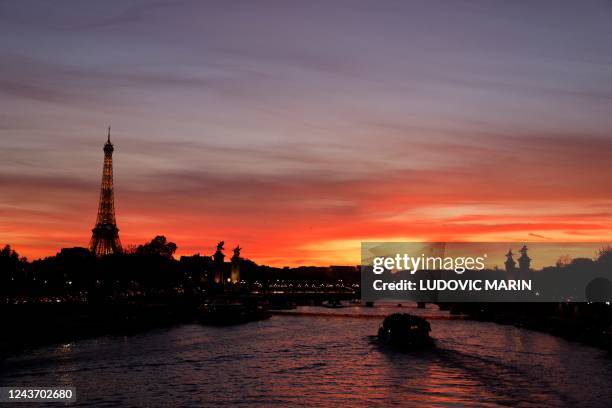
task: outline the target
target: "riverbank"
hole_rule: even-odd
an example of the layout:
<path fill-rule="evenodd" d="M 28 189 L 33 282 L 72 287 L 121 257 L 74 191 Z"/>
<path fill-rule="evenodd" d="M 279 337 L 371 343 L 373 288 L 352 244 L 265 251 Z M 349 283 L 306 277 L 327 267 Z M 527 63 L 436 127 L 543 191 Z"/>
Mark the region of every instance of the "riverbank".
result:
<path fill-rule="evenodd" d="M 458 303 L 440 305 L 442 309 L 449 310 L 451 314 L 461 315 L 477 321 L 485 321 L 522 328 L 549 334 L 569 340 L 612 351 L 612 312 L 610 306 L 603 303 Z"/>
<path fill-rule="evenodd" d="M 116 334 L 121 335 L 141 332 L 155 328 L 187 323 L 195 319 L 195 306 L 188 303 L 167 303 L 76 304 L 54 303 L 14 305 L 0 305 L 0 323 L 4 329 L 0 334 L 0 349 L 7 353 L 12 351 L 58 343 L 70 342 L 77 339 Z"/>
<path fill-rule="evenodd" d="M 76 304 L 56 303 L 9 305 L 0 305 L 0 322 L 5 329 L 0 334 L 0 349 L 5 353 L 57 343 L 67 343 L 79 339 L 107 335 L 126 335 L 169 326 L 196 322 L 198 304 L 177 299 L 171 302 L 149 303 Z M 431 306 L 425 309 L 404 306 L 386 305 L 382 307 L 370 308 L 355 305 L 335 310 L 320 308 L 315 306 L 293 310 L 272 311 L 275 315 L 373 319 L 382 321 L 386 315 L 399 310 L 419 315 L 429 320 L 454 320 L 469 319 L 477 321 L 487 321 L 541 332 L 612 351 L 612 331 L 605 318 L 607 311 L 597 310 L 597 306 L 586 306 L 574 305 L 572 310 L 564 314 L 559 312 L 560 304 L 500 304 L 486 304 L 464 303 L 460 304 L 442 304 L 439 311 Z"/>

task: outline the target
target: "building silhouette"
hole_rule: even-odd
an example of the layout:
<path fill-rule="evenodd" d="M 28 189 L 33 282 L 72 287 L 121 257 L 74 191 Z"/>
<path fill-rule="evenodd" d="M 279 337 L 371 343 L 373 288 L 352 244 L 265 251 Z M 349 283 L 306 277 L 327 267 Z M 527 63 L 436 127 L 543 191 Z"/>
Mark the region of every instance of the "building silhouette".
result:
<path fill-rule="evenodd" d="M 113 145 L 110 140 L 110 126 L 108 129 L 108 139 L 103 149 L 104 153 L 104 159 L 100 198 L 96 224 L 92 231 L 92 236 L 89 247 L 91 252 L 97 256 L 102 256 L 114 253 L 118 253 L 122 252 L 115 215 L 114 202 L 113 179 L 113 169 L 112 156 L 114 149 Z"/>

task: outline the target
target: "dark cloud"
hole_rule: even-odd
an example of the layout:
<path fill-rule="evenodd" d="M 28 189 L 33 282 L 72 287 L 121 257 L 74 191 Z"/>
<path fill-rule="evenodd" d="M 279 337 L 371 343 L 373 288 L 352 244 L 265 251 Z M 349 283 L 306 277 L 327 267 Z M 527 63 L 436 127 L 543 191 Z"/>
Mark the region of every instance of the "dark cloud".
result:
<path fill-rule="evenodd" d="M 552 239 L 550 237 L 546 237 L 542 235 L 533 233 L 529 233 L 528 236 L 541 239 L 550 240 Z"/>

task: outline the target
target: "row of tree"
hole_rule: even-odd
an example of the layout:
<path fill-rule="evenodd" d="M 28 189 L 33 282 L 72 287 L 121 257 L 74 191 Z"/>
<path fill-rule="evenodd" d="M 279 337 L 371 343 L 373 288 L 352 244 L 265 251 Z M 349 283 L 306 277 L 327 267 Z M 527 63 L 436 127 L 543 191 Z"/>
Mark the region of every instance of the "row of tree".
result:
<path fill-rule="evenodd" d="M 114 254 L 99 258 L 94 256 L 86 247 L 64 248 L 54 256 L 30 262 L 19 256 L 8 244 L 0 252 L 0 295 L 33 297 L 52 296 L 111 296 L 123 293 L 137 294 L 166 293 L 197 293 L 212 286 L 212 281 L 217 268 L 222 267 L 224 275 L 229 275 L 230 263 L 226 262 L 220 266 L 215 264 L 212 256 L 195 255 L 174 259 L 178 245 L 169 241 L 163 236 L 157 236 L 149 242 L 129 249 L 119 254 Z M 249 282 L 260 281 L 266 283 L 274 279 L 315 280 L 333 280 L 342 279 L 355 282 L 360 279 L 356 267 L 335 267 L 327 268 L 317 267 L 277 268 L 259 265 L 247 259 L 241 259 L 240 272 L 242 280 Z"/>

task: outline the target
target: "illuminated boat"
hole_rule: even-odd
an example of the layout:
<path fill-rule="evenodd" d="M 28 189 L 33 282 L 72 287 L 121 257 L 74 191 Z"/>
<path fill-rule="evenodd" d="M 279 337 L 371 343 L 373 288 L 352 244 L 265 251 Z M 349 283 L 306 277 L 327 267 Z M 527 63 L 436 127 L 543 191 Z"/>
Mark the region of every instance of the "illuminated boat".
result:
<path fill-rule="evenodd" d="M 423 318 L 405 313 L 395 313 L 386 317 L 383 322 L 378 331 L 378 341 L 382 344 L 388 345 L 399 348 L 410 350 L 422 349 L 434 347 L 435 343 L 429 334 L 431 330 L 429 322 Z"/>

